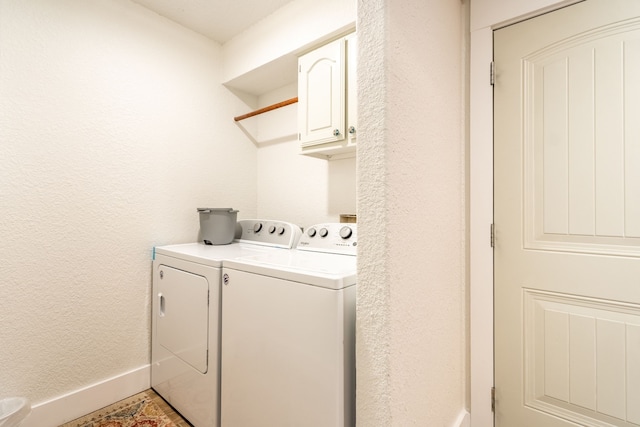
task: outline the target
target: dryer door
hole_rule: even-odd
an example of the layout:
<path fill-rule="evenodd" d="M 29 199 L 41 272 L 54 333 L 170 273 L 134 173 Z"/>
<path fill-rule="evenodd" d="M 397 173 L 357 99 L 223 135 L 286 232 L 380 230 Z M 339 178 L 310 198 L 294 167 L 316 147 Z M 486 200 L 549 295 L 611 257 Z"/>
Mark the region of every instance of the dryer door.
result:
<path fill-rule="evenodd" d="M 161 264 L 159 269 L 160 278 L 155 295 L 157 307 L 156 313 L 157 329 L 157 338 L 160 345 L 202 373 L 206 373 L 208 369 L 207 362 L 208 338 L 208 313 L 209 283 L 205 277 L 190 273 Z"/>

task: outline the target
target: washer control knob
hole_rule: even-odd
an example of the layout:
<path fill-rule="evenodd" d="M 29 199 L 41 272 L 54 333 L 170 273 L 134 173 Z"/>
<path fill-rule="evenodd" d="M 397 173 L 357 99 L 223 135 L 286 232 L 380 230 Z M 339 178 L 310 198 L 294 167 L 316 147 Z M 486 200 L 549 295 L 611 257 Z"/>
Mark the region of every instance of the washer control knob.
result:
<path fill-rule="evenodd" d="M 350 227 L 346 226 L 341 228 L 339 233 L 341 238 L 343 239 L 347 239 L 351 237 L 353 233 Z"/>
<path fill-rule="evenodd" d="M 269 228 L 269 233 L 272 234 L 276 231 L 276 227 L 273 225 L 272 224 Z"/>
<path fill-rule="evenodd" d="M 325 228 L 321 228 L 319 232 L 320 237 L 324 238 L 327 237 L 328 233 L 328 230 Z"/>
<path fill-rule="evenodd" d="M 277 232 L 278 235 L 283 235 L 285 232 L 285 228 L 283 226 L 279 226 L 281 227 L 278 227 Z"/>
<path fill-rule="evenodd" d="M 311 228 L 307 231 L 307 235 L 310 237 L 315 237 L 315 236 L 317 232 L 315 228 Z"/>
<path fill-rule="evenodd" d="M 253 228 L 254 232 L 257 233 L 261 231 L 263 227 L 263 224 L 259 222 L 255 224 Z"/>

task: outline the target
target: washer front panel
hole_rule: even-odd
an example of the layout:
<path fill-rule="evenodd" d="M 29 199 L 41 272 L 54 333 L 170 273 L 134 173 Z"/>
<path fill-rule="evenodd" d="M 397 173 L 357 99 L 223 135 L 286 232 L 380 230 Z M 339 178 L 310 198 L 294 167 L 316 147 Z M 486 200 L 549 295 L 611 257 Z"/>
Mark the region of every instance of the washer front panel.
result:
<path fill-rule="evenodd" d="M 221 427 L 255 426 L 273 426 L 340 427 L 353 425 L 354 368 L 355 350 L 354 340 L 355 306 L 355 285 L 338 291 L 231 269 L 223 268 L 224 283 L 222 293 L 223 304 L 221 357 L 222 369 Z"/>

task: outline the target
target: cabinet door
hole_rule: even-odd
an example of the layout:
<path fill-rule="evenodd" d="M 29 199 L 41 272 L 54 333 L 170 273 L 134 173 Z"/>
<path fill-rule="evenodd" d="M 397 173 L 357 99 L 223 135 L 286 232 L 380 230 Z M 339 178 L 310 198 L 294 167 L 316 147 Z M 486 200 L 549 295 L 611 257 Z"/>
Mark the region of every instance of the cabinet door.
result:
<path fill-rule="evenodd" d="M 345 71 L 345 39 L 340 39 L 319 48 L 299 58 L 298 102 L 299 110 L 298 121 L 301 143 L 303 147 L 341 140 L 345 139 Z"/>
<path fill-rule="evenodd" d="M 347 137 L 351 143 L 355 143 L 357 132 L 357 48 L 357 38 L 355 33 L 354 33 L 346 37 L 347 60 L 346 67 L 347 103 L 347 124 Z"/>

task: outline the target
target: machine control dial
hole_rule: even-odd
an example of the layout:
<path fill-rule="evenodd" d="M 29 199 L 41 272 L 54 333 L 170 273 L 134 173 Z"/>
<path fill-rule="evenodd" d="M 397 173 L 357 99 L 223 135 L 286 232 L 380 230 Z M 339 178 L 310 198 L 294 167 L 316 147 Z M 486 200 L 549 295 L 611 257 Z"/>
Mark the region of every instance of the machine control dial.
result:
<path fill-rule="evenodd" d="M 275 233 L 276 229 L 277 228 L 273 225 L 272 224 L 269 228 L 269 233 L 271 234 Z"/>
<path fill-rule="evenodd" d="M 357 223 L 320 223 L 308 227 L 304 232 L 297 244 L 296 249 L 303 251 L 309 251 L 348 255 L 356 255 L 357 237 Z"/>
<path fill-rule="evenodd" d="M 277 228 L 277 234 L 279 235 L 283 235 L 285 232 L 285 228 L 282 226 L 281 226 Z"/>
<path fill-rule="evenodd" d="M 261 231 L 263 227 L 263 224 L 260 222 L 258 222 L 254 224 L 253 229 L 255 233 L 257 233 Z"/>
<path fill-rule="evenodd" d="M 350 227 L 346 226 L 341 228 L 339 233 L 341 238 L 343 239 L 347 239 L 351 237 L 353 233 Z"/>

